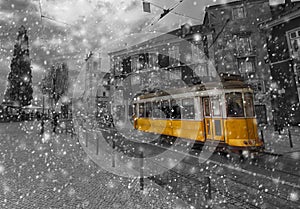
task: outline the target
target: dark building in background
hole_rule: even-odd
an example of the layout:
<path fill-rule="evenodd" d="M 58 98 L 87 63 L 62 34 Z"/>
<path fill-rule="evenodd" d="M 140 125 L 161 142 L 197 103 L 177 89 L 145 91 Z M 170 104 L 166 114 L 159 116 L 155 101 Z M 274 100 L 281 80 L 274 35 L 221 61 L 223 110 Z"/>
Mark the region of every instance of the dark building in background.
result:
<path fill-rule="evenodd" d="M 190 26 L 185 24 L 181 28 L 126 48 L 109 54 L 111 61 L 111 74 L 114 80 L 112 92 L 113 92 L 112 98 L 114 102 L 113 111 L 118 119 L 125 120 L 132 114 L 131 106 L 132 98 L 138 93 L 145 91 L 152 91 L 193 85 L 199 83 L 211 80 L 218 76 L 214 68 L 213 57 L 213 52 L 208 49 L 208 46 L 212 44 L 212 38 L 211 31 L 203 25 Z"/>
<path fill-rule="evenodd" d="M 239 76 L 247 83 L 253 87 L 255 95 L 254 101 L 257 120 L 260 125 L 285 124 L 289 123 L 298 124 L 297 114 L 299 103 L 299 47 L 300 43 L 299 18 L 299 2 L 291 3 L 289 0 L 286 4 L 271 6 L 268 0 L 243 0 L 206 7 L 203 24 L 194 26 L 184 25 L 178 29 L 149 40 L 121 50 L 110 53 L 111 63 L 111 74 L 114 79 L 112 91 L 116 102 L 115 112 L 125 112 L 125 116 L 131 114 L 129 101 L 135 91 L 142 87 L 146 90 L 153 91 L 156 87 L 165 88 L 179 87 L 179 81 L 184 81 L 184 85 L 193 85 L 213 80 L 222 75 L 234 75 Z"/>
<path fill-rule="evenodd" d="M 98 72 L 98 81 L 96 97 L 97 111 L 97 118 L 104 121 L 106 116 L 107 118 L 110 113 L 111 113 L 110 110 L 111 110 L 110 103 L 110 74 L 106 72 L 100 72 L 102 71 Z"/>
<path fill-rule="evenodd" d="M 213 37 L 214 43 L 211 47 L 213 48 L 216 68 L 219 73 L 228 73 L 241 75 L 245 81 L 253 87 L 255 94 L 255 106 L 258 123 L 263 124 L 268 124 L 272 119 L 272 114 L 271 103 L 268 88 L 268 81 L 270 76 L 269 67 L 265 61 L 267 54 L 266 39 L 265 34 L 261 32 L 258 26 L 262 22 L 271 19 L 271 11 L 269 3 L 269 0 L 246 0 L 244 1 L 236 1 L 225 4 L 221 4 L 207 7 L 203 24 L 208 27 L 213 31 Z"/>
<path fill-rule="evenodd" d="M 299 80 L 300 72 L 300 7 L 299 3 L 290 3 L 276 6 L 274 7 L 272 12 L 273 16 L 272 20 L 265 22 L 261 27 L 267 35 L 268 51 L 268 60 L 270 65 L 271 75 L 272 103 L 272 107 L 274 114 L 274 124 L 281 126 L 286 126 L 287 124 L 296 125 L 300 124 L 300 110 L 299 106 L 300 90 L 300 78 Z"/>

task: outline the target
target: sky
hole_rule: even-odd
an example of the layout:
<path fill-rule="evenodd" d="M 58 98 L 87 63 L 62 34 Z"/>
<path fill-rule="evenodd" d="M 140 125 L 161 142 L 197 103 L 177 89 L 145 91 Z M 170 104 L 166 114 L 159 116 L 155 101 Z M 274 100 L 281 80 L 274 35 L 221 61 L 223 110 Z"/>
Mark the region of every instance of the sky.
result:
<path fill-rule="evenodd" d="M 205 6 L 209 5 L 225 3 L 233 0 L 184 0 L 174 11 L 184 15 L 182 16 L 169 13 L 166 17 L 153 25 L 150 24 L 157 19 L 163 10 L 153 5 L 157 5 L 167 9 L 179 2 L 179 0 L 149 0 L 152 4 L 150 13 L 143 12 L 142 5 L 142 0 L 0 0 L 0 101 L 2 101 L 5 89 L 14 47 L 18 29 L 22 24 L 26 27 L 29 40 L 30 53 L 34 91 L 34 97 L 40 97 L 40 93 L 37 85 L 48 70 L 50 66 L 58 62 L 66 62 L 69 68 L 71 79 L 74 79 L 84 65 L 84 59 L 89 51 L 101 51 L 101 54 L 106 54 L 111 51 L 110 47 L 112 42 L 130 37 L 130 33 L 145 37 L 145 35 L 154 32 L 158 34 L 179 28 L 183 24 L 188 23 L 192 25 L 201 24 L 203 19 Z M 108 68 L 108 60 L 103 64 L 104 68 Z M 190 17 L 184 17 L 185 14 Z"/>

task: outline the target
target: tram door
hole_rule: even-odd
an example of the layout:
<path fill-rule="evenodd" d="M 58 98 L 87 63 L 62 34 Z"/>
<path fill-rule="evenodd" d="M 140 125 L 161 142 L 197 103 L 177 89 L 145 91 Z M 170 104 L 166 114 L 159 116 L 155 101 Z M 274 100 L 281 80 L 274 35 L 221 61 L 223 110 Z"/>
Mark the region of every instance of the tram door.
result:
<path fill-rule="evenodd" d="M 222 128 L 221 107 L 220 102 L 218 97 L 213 98 L 209 97 L 204 97 L 202 101 L 203 107 L 203 108 L 204 127 L 206 139 L 223 141 L 224 140 L 223 127 Z"/>

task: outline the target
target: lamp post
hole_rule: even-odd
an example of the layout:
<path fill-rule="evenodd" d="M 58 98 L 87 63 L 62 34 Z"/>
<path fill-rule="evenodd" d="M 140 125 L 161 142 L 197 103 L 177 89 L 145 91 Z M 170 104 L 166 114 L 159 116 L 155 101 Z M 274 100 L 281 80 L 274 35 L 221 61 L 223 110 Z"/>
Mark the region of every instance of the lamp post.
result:
<path fill-rule="evenodd" d="M 44 118 L 45 112 L 44 114 L 45 110 L 45 101 L 44 94 L 42 94 L 42 110 L 41 125 L 41 134 L 44 134 Z"/>

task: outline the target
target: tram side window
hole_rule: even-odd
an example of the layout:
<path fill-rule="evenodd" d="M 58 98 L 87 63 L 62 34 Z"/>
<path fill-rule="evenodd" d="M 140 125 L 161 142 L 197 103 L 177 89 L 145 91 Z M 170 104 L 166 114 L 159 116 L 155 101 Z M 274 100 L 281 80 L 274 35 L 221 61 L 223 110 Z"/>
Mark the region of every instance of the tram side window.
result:
<path fill-rule="evenodd" d="M 210 116 L 211 115 L 210 108 L 210 99 L 208 98 L 204 98 L 203 101 L 204 108 L 204 112 L 205 116 Z"/>
<path fill-rule="evenodd" d="M 161 105 L 161 109 L 163 113 L 162 116 L 162 118 L 170 118 L 170 114 L 171 112 L 169 104 L 169 102 L 170 101 L 166 100 L 162 102 Z"/>
<path fill-rule="evenodd" d="M 171 118 L 174 119 L 180 119 L 181 117 L 180 102 L 179 100 L 171 100 Z"/>
<path fill-rule="evenodd" d="M 145 117 L 145 114 L 144 103 L 140 103 L 139 106 L 139 117 Z"/>
<path fill-rule="evenodd" d="M 151 102 L 146 102 L 146 110 L 145 117 L 151 117 L 152 107 L 152 106 Z"/>
<path fill-rule="evenodd" d="M 156 101 L 152 103 L 152 117 L 155 118 L 161 118 L 161 106 L 159 101 Z"/>
<path fill-rule="evenodd" d="M 135 117 L 137 116 L 137 104 L 133 104 L 132 107 L 133 111 L 132 116 Z"/>
<path fill-rule="evenodd" d="M 245 101 L 244 104 L 245 102 L 246 116 L 247 117 L 254 117 L 254 111 L 253 98 L 253 94 L 251 93 L 245 93 L 244 97 Z"/>
<path fill-rule="evenodd" d="M 214 98 L 212 100 L 212 104 L 213 116 L 221 116 L 221 111 L 220 107 L 221 109 L 220 105 L 221 107 L 221 102 L 219 97 Z"/>
<path fill-rule="evenodd" d="M 185 119 L 194 119 L 195 117 L 194 103 L 194 99 L 190 98 L 192 99 L 183 99 L 182 102 L 183 109 L 182 110 L 182 118 Z"/>
<path fill-rule="evenodd" d="M 235 92 L 233 93 L 228 93 L 226 94 L 227 110 L 227 116 L 230 117 L 244 117 L 244 115 L 242 93 Z"/>

